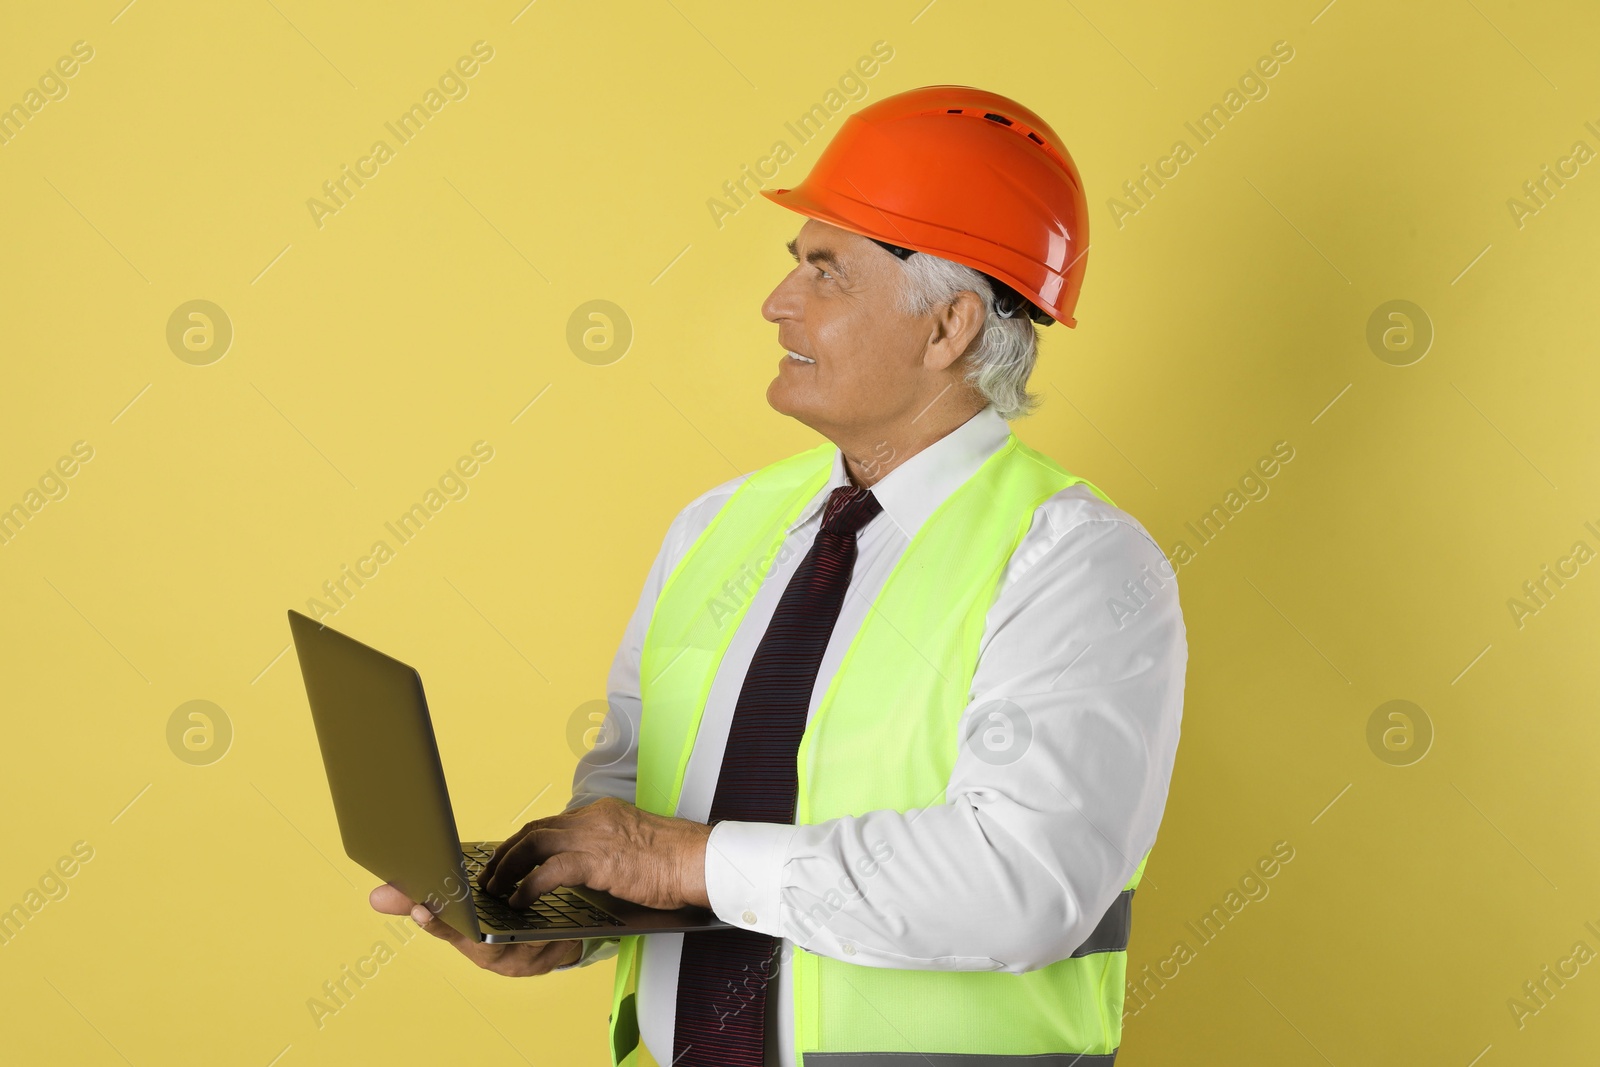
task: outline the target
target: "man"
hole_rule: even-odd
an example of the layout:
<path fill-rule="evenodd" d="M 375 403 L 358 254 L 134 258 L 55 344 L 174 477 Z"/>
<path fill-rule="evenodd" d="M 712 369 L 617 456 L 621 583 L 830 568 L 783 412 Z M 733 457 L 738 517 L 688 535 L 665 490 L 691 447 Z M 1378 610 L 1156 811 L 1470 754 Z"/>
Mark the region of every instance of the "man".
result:
<path fill-rule="evenodd" d="M 519 906 L 560 885 L 589 885 L 651 906 L 708 906 L 733 928 L 692 934 L 494 946 L 471 943 L 388 885 L 372 893 L 377 909 L 412 916 L 486 969 L 529 976 L 618 955 L 611 1025 L 613 1063 L 698 1067 L 916 1064 L 1051 1067 L 1110 1065 L 1120 1040 L 1130 902 L 1160 824 L 1179 734 L 1187 646 L 1173 571 L 1143 528 L 1096 489 L 1018 441 L 1005 422 L 1029 413 L 1038 323 L 1072 324 L 1087 248 L 1084 193 L 1069 154 L 1044 121 L 1010 99 L 973 89 L 938 85 L 890 97 L 849 118 L 801 186 L 764 195 L 809 217 L 789 247 L 797 263 L 762 306 L 783 351 L 767 401 L 829 442 L 716 487 L 683 509 L 668 531 L 610 671 L 609 712 L 598 743 L 580 762 L 566 812 L 532 822 L 499 848 L 484 885 Z"/>

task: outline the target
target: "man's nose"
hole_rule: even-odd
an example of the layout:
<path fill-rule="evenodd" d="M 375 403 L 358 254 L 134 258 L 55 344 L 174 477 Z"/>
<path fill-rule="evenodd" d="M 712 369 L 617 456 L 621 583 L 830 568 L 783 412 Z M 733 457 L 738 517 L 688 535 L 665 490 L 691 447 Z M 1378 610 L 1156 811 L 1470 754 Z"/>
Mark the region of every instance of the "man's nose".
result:
<path fill-rule="evenodd" d="M 799 301 L 791 284 L 793 277 L 792 273 L 784 278 L 772 291 L 764 301 L 761 310 L 764 319 L 775 324 L 785 319 L 796 319 L 800 313 Z"/>

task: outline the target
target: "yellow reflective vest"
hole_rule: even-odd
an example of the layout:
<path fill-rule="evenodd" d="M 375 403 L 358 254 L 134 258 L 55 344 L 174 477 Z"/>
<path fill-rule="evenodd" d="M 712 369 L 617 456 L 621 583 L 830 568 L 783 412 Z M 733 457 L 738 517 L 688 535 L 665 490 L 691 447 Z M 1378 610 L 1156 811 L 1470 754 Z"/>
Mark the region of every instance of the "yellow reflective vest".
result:
<path fill-rule="evenodd" d="M 904 811 L 944 802 L 987 615 L 1008 561 L 1044 500 L 1080 481 L 1110 504 L 1108 496 L 1012 436 L 923 523 L 888 576 L 805 730 L 797 755 L 797 825 L 884 809 Z M 890 969 L 857 965 L 794 948 L 792 959 L 795 1062 L 804 1067 L 898 1067 L 909 1063 L 956 1067 L 1103 1067 L 1112 1063 L 1120 1040 L 1131 897 L 1148 859 L 1148 852 L 1096 930 L 1073 956 L 1024 974 Z M 835 446 L 826 443 L 756 471 L 741 484 L 680 560 L 662 587 L 643 646 L 636 805 L 659 815 L 674 816 L 704 706 L 723 655 L 750 602 L 726 594 L 752 573 L 765 580 L 793 522 L 831 476 Z M 639 1039 L 635 999 L 643 937 L 621 938 L 610 1022 L 612 1061 L 616 1067 L 647 1067 L 656 1063 Z"/>

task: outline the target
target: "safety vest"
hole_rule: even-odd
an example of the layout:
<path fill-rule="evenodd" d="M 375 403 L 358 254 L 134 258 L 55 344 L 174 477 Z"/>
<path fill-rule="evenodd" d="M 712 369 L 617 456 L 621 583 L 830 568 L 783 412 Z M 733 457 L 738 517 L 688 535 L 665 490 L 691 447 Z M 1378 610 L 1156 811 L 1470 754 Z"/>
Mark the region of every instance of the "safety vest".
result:
<path fill-rule="evenodd" d="M 1009 434 L 1006 443 L 926 519 L 888 576 L 803 733 L 797 756 L 797 825 L 882 809 L 909 810 L 943 802 L 960 744 L 958 722 L 967 704 L 987 615 L 1007 564 L 1039 505 L 1065 487 L 1081 482 L 1110 504 L 1105 494 Z M 1131 897 L 1148 858 L 1148 852 L 1094 933 L 1072 957 L 1026 973 L 886 969 L 857 965 L 795 948 L 791 956 L 795 1062 L 804 1067 L 884 1067 L 912 1062 L 967 1067 L 1099 1067 L 1112 1064 L 1120 1039 Z M 725 651 L 749 605 L 750 574 L 765 580 L 794 520 L 830 479 L 835 446 L 828 442 L 756 471 L 740 485 L 672 571 L 661 592 L 642 648 L 637 806 L 673 817 L 707 697 Z M 621 937 L 609 1025 L 615 1067 L 657 1067 L 639 1037 L 635 998 L 643 939 Z"/>

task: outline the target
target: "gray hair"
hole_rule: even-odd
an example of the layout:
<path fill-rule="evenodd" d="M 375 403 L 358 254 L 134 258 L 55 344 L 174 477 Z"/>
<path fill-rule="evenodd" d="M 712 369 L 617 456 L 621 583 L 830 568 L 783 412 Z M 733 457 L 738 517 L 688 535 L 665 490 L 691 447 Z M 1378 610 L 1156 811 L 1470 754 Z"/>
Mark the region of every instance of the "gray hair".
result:
<path fill-rule="evenodd" d="M 919 316 L 954 300 L 961 291 L 972 291 L 982 300 L 985 314 L 980 333 L 964 355 L 969 367 L 965 378 L 1007 421 L 1030 415 L 1040 402 L 1040 395 L 1027 392 L 1026 385 L 1035 365 L 1038 343 L 1038 327 L 1021 311 L 1007 319 L 996 314 L 993 288 L 983 273 L 962 264 L 925 253 L 915 253 L 901 262 L 905 275 L 901 304 L 906 313 Z"/>

